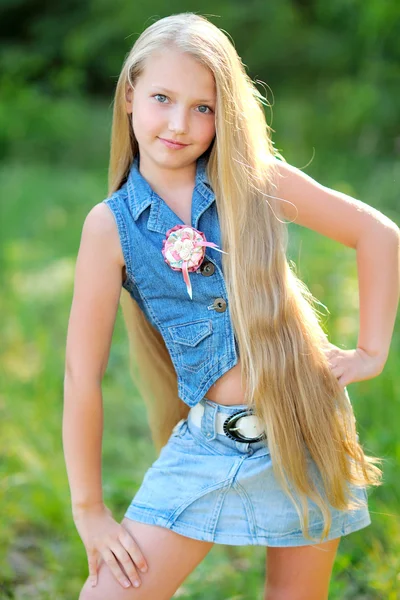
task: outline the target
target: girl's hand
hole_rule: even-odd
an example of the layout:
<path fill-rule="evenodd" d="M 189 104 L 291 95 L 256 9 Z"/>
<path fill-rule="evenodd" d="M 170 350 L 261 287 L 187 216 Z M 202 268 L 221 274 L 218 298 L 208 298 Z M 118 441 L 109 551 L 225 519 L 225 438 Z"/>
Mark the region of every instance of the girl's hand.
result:
<path fill-rule="evenodd" d="M 140 581 L 135 564 L 144 572 L 147 571 L 147 564 L 139 548 L 127 530 L 113 519 L 111 512 L 103 503 L 89 508 L 73 511 L 73 518 L 77 529 L 86 549 L 88 560 L 90 581 L 93 587 L 97 584 L 97 572 L 100 561 L 98 559 L 102 557 L 104 561 L 109 567 L 117 580 L 125 589 L 136 581 Z M 126 575 L 118 565 L 117 558 L 124 568 Z"/>
<path fill-rule="evenodd" d="M 337 378 L 339 383 L 343 389 L 350 383 L 370 379 L 379 375 L 382 371 L 385 363 L 380 356 L 372 356 L 362 349 L 357 347 L 356 349 L 346 350 L 340 348 L 330 343 L 322 349 L 327 357 L 332 372 Z"/>

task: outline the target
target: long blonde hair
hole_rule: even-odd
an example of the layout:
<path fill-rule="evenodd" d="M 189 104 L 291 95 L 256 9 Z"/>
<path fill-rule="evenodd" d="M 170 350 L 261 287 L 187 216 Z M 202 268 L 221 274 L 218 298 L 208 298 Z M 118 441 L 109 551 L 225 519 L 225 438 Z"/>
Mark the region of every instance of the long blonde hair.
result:
<path fill-rule="evenodd" d="M 205 18 L 193 13 L 182 13 L 157 20 L 140 35 L 126 58 L 117 84 L 114 103 L 109 174 L 109 196 L 120 188 L 138 151 L 138 146 L 125 105 L 126 85 L 134 86 L 153 51 L 169 46 L 189 54 L 212 72 L 217 87 L 216 135 L 210 148 L 207 171 L 215 195 L 221 230 L 223 270 L 227 288 L 232 324 L 238 342 L 243 386 L 248 404 L 262 420 L 275 475 L 296 508 L 304 535 L 310 540 L 307 496 L 321 509 L 324 525 L 321 540 L 330 532 L 331 516 L 327 502 L 341 511 L 361 506 L 358 500 L 347 486 L 381 485 L 380 458 L 365 455 L 357 436 L 354 414 L 349 398 L 332 373 L 323 349 L 327 340 L 314 305 L 315 299 L 304 283 L 298 279 L 287 259 L 287 231 L 278 199 L 274 195 L 277 157 L 284 159 L 273 147 L 263 108 L 265 100 L 246 73 L 243 63 L 226 35 Z M 153 442 L 159 451 L 167 441 L 176 422 L 187 415 L 189 408 L 178 396 L 176 374 L 162 336 L 149 323 L 135 301 L 126 290 L 122 289 L 121 304 L 129 338 L 132 375 L 145 402 Z M 314 461 L 322 478 L 326 499 L 308 475 L 310 460 Z"/>

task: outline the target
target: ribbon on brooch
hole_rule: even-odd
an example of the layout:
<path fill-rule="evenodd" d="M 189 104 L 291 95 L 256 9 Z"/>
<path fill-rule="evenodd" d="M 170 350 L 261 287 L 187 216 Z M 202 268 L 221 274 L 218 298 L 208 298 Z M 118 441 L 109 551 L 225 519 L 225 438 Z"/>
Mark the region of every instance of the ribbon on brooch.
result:
<path fill-rule="evenodd" d="M 220 252 L 227 254 L 228 253 L 218 248 L 217 244 L 207 241 L 204 233 L 190 226 L 178 224 L 166 232 L 166 239 L 163 240 L 162 249 L 164 260 L 173 270 L 182 271 L 187 290 L 190 297 L 192 300 L 192 288 L 189 273 L 198 270 L 204 259 L 206 247 L 211 247 Z"/>

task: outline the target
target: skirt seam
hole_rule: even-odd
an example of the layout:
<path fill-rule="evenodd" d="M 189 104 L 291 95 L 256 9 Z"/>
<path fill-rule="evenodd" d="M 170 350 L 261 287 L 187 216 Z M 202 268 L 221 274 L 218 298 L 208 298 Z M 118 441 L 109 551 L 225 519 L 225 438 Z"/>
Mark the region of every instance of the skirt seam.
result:
<path fill-rule="evenodd" d="M 187 537 L 192 537 L 187 533 L 191 530 L 203 535 L 195 539 L 216 543 L 234 545 L 230 544 L 230 540 L 235 538 L 246 539 L 246 545 L 261 545 L 265 546 L 272 545 L 278 546 L 281 541 L 288 542 L 288 534 L 268 535 L 264 534 L 255 536 L 252 543 L 248 541 L 248 536 L 244 535 L 236 535 L 231 532 L 225 535 L 217 534 L 213 535 L 208 532 L 205 532 L 203 528 L 198 528 L 193 525 L 187 525 L 183 523 L 174 522 L 167 526 L 168 520 L 162 516 L 153 516 L 148 509 L 140 509 L 133 507 L 137 511 L 138 521 L 142 518 L 142 522 L 168 528 Z M 371 524 L 370 516 L 366 516 L 361 519 L 349 523 L 340 531 L 333 530 L 331 529 L 325 541 L 333 538 L 348 534 L 363 528 Z M 295 545 L 312 545 L 319 542 L 312 542 L 304 539 L 301 532 L 295 535 L 290 534 L 292 541 L 296 542 L 301 540 L 301 544 L 292 544 Z M 129 508 L 124 516 L 134 521 L 136 514 L 130 515 Z M 223 541 L 216 541 L 215 538 L 221 538 Z"/>

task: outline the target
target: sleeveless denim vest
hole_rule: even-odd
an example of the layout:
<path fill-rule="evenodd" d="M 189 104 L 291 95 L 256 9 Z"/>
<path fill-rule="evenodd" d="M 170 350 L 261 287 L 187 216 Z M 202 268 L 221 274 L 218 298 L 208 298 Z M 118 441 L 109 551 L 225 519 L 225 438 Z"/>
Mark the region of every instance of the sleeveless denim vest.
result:
<path fill-rule="evenodd" d="M 162 253 L 162 244 L 168 230 L 176 225 L 184 223 L 154 191 L 139 171 L 140 157 L 137 153 L 134 159 L 125 182 L 117 191 L 104 201 L 113 213 L 118 229 L 127 274 L 123 286 L 138 304 L 147 319 L 161 334 L 168 350 L 177 375 L 179 397 L 190 407 L 196 405 L 214 383 L 238 362 L 238 347 L 231 323 L 226 289 L 222 268 L 222 253 L 207 246 L 204 259 L 198 270 L 189 273 L 192 287 L 192 300 L 188 294 L 182 271 L 174 271 L 164 260 Z M 220 229 L 214 194 L 206 174 L 207 159 L 204 155 L 197 160 L 195 183 L 192 199 L 191 226 L 205 233 L 207 241 L 216 243 L 221 250 Z"/>

